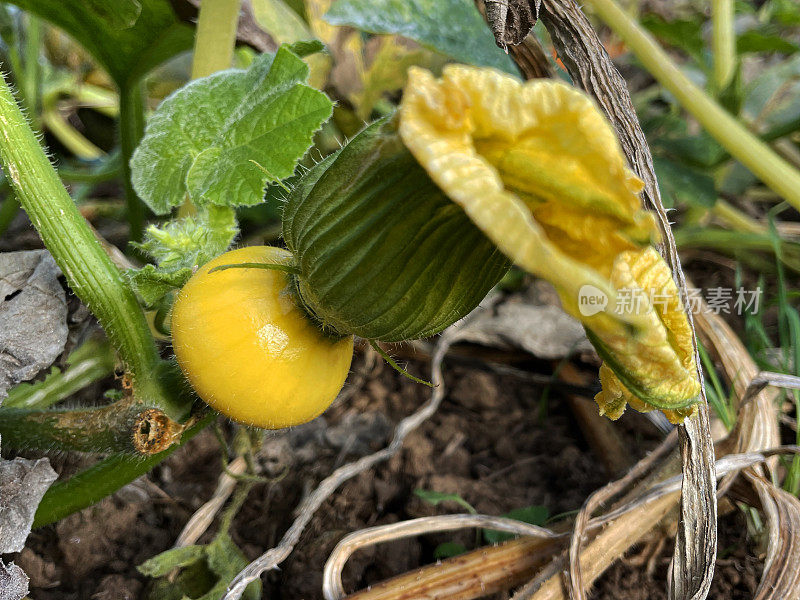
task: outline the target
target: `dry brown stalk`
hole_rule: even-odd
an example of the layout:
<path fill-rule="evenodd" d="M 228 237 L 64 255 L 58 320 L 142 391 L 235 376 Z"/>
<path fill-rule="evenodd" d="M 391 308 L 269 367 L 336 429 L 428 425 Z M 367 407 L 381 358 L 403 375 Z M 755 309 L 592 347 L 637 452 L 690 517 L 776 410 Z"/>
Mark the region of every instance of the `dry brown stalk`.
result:
<path fill-rule="evenodd" d="M 445 560 L 436 565 L 430 565 L 383 582 L 347 596 L 345 600 L 413 600 L 426 599 L 471 600 L 512 588 L 526 581 L 556 553 L 564 547 L 566 539 L 544 539 L 520 538 L 497 546 L 490 547 Z"/>
<path fill-rule="evenodd" d="M 518 546 L 485 548 L 405 575 L 360 593 L 368 598 L 387 596 L 393 598 L 446 597 L 461 600 L 480 596 L 486 585 L 499 590 L 505 581 L 508 585 L 519 584 L 522 571 L 528 572 L 532 567 L 529 560 L 525 560 L 523 551 L 533 542 L 538 564 L 562 547 L 565 536 L 544 528 L 507 518 L 476 514 L 455 514 L 426 517 L 364 529 L 350 534 L 339 542 L 326 563 L 323 575 L 323 594 L 326 600 L 339 600 L 345 596 L 340 575 L 349 557 L 357 550 L 380 543 L 430 533 L 476 527 L 498 530 L 527 536 L 521 550 Z"/>
<path fill-rule="evenodd" d="M 763 451 L 779 444 L 777 389 L 765 387 L 769 383 L 781 385 L 784 378 L 765 377 L 759 373 L 757 366 L 736 335 L 720 316 L 708 310 L 706 303 L 701 303 L 696 314 L 698 329 L 706 345 L 721 364 L 726 375 L 733 388 L 737 406 L 737 422 L 727 439 L 719 445 L 719 451 Z M 759 600 L 780 600 L 800 597 L 800 500 L 764 479 L 762 467 L 754 467 L 744 471 L 744 477 L 758 494 L 770 534 L 764 571 L 755 596 Z M 725 489 L 733 485 L 734 473 L 724 479 L 720 487 Z M 774 477 L 777 460 L 770 460 L 766 463 Z M 794 381 L 785 381 L 790 386 Z"/>
<path fill-rule="evenodd" d="M 554 76 L 552 66 L 538 40 L 528 30 L 536 20 L 527 3 L 521 3 L 514 6 L 521 8 L 525 14 L 516 19 L 512 17 L 515 33 L 511 39 L 504 39 L 504 48 L 510 53 L 525 79 L 544 78 L 549 78 Z M 509 4 L 508 0 L 475 0 L 476 6 L 496 35 L 505 35 L 509 30 L 508 14 Z M 535 11 L 538 15 L 538 6 Z"/>
<path fill-rule="evenodd" d="M 800 597 L 800 502 L 795 496 L 777 487 L 751 470 L 745 473 L 746 479 L 751 483 L 758 493 L 770 533 L 764 571 L 755 595 L 754 600 L 781 600 Z"/>
<path fill-rule="evenodd" d="M 695 313 L 698 333 L 706 346 L 722 366 L 725 374 L 733 389 L 738 415 L 736 425 L 728 438 L 723 444 L 723 451 L 738 452 L 757 451 L 777 446 L 780 442 L 775 401 L 778 391 L 773 389 L 762 390 L 749 401 L 739 406 L 739 402 L 748 395 L 748 388 L 760 371 L 740 340 L 727 323 L 718 315 L 709 310 L 706 302 L 700 302 Z"/>
<path fill-rule="evenodd" d="M 520 547 L 513 543 L 481 548 L 459 556 L 460 562 L 445 561 L 417 569 L 369 587 L 345 598 L 393 600 L 405 600 L 412 597 L 442 600 L 465 600 L 467 594 L 471 599 L 478 590 L 468 583 L 463 589 L 454 584 L 454 580 L 491 582 L 497 587 L 505 577 L 506 587 L 498 587 L 493 591 L 508 589 L 522 581 L 522 571 L 528 568 L 527 562 L 515 560 Z M 648 535 L 635 526 L 638 519 L 663 517 L 664 507 L 660 503 L 666 499 L 674 508 L 682 482 L 679 474 L 653 486 L 634 500 L 589 521 L 585 527 L 590 537 L 598 536 L 589 544 L 593 552 L 584 552 L 584 559 L 588 558 L 587 581 L 593 581 L 615 558 L 607 552 L 623 546 L 626 538 L 632 538 L 636 544 Z M 491 518 L 484 515 L 465 514 L 422 518 L 354 532 L 342 540 L 326 563 L 323 585 L 325 600 L 337 600 L 344 597 L 339 576 L 348 557 L 358 549 L 373 544 L 450 528 L 449 522 Z M 566 562 L 560 555 L 565 544 L 561 543 L 550 548 L 549 558 L 558 557 L 537 575 L 536 580 L 518 591 L 515 598 L 529 598 L 537 590 L 546 597 L 566 598 L 565 591 L 556 585 Z M 730 454 L 716 462 L 716 471 L 720 477 L 763 463 L 776 454 L 800 454 L 799 446 L 782 446 L 759 453 Z M 662 463 L 666 453 L 663 449 L 645 458 L 651 468 Z M 515 541 L 521 544 L 529 540 L 535 543 L 537 555 L 550 547 L 537 544 L 541 537 L 534 539 L 523 537 Z M 565 540 L 568 534 L 551 532 L 550 541 Z M 489 551 L 492 560 L 483 561 Z M 597 556 L 605 556 L 603 561 L 596 560 Z M 757 496 L 750 501 L 759 504 Z M 455 570 L 456 564 L 460 564 L 460 570 Z M 621 528 L 621 534 L 613 530 Z"/>

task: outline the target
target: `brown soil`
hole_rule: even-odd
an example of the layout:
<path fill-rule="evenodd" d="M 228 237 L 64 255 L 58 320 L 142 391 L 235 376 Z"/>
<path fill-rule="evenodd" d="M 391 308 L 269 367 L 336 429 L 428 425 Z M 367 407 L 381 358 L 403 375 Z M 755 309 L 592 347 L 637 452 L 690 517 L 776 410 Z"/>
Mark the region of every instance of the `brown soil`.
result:
<path fill-rule="evenodd" d="M 541 388 L 507 376 L 503 378 L 478 369 L 452 365 L 447 368 L 448 396 L 436 415 L 408 438 L 401 455 L 343 485 L 316 514 L 291 557 L 277 570 L 264 577 L 266 598 L 291 600 L 320 598 L 321 569 L 331 549 L 343 535 L 359 528 L 421 516 L 462 510 L 452 502 L 432 507 L 412 493 L 418 488 L 458 494 L 482 513 L 495 514 L 530 505 L 545 505 L 553 515 L 578 509 L 587 495 L 608 480 L 601 464 L 587 446 L 573 417 L 556 393 L 551 393 L 545 420 L 538 419 Z M 32 534 L 27 549 L 13 558 L 30 574 L 33 600 L 100 599 L 148 599 L 149 581 L 134 570 L 136 565 L 171 547 L 189 516 L 212 495 L 221 467 L 221 451 L 215 436 L 207 430 L 150 475 L 92 508 Z M 235 522 L 231 535 L 250 559 L 279 542 L 301 497 L 338 464 L 386 445 L 394 423 L 415 410 L 427 397 L 428 389 L 410 382 L 379 363 L 352 396 L 311 424 L 268 437 L 259 459 L 266 475 L 278 476 L 273 483 L 256 485 Z M 473 548 L 476 534 L 470 531 L 395 542 L 356 553 L 344 571 L 345 588 L 352 591 L 432 561 L 435 546 L 452 540 Z M 752 598 L 762 565 L 753 555 L 742 516 L 733 514 L 721 520 L 721 561 L 711 598 Z M 618 563 L 597 582 L 592 598 L 656 599 L 665 597 L 665 581 L 671 547 L 670 540 L 651 558 L 652 573 L 639 563 L 641 553 L 646 563 L 653 546 L 634 549 L 632 557 Z M 640 456 L 658 442 L 658 434 L 639 414 L 628 414 L 619 423 L 634 456 Z M 425 372 L 424 363 L 412 363 L 413 372 Z M 553 365 L 533 365 L 544 371 Z"/>

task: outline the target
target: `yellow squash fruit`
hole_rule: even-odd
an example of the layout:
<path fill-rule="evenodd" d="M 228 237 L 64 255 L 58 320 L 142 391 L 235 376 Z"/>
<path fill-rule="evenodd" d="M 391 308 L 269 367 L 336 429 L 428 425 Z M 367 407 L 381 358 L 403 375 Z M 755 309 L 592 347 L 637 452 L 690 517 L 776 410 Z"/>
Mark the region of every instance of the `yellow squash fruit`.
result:
<path fill-rule="evenodd" d="M 181 290 L 173 307 L 172 320 L 173 347 L 180 367 L 199 396 L 213 408 L 240 423 L 271 429 L 281 428 L 304 423 L 321 414 L 333 401 L 344 384 L 351 362 L 353 347 L 353 336 L 335 339 L 325 335 L 296 304 L 289 274 L 281 271 L 256 268 L 233 268 L 211 272 L 217 266 L 245 263 L 291 264 L 291 253 L 272 247 L 246 247 L 225 253 L 199 269 Z"/>
<path fill-rule="evenodd" d="M 523 83 L 496 70 L 449 64 L 439 79 L 423 69 L 411 68 L 401 104 L 398 131 L 405 145 L 449 198 L 518 266 L 553 283 L 566 311 L 583 322 L 589 337 L 606 363 L 601 374 L 605 390 L 596 398 L 603 414 L 616 419 L 628 403 L 640 410 L 662 409 L 675 422 L 692 413 L 700 391 L 694 358 L 692 333 L 669 268 L 652 246 L 660 238 L 652 214 L 642 209 L 639 194 L 643 183 L 629 171 L 614 130 L 588 95 L 559 81 L 537 80 Z M 585 310 L 580 301 L 586 289 L 603 304 L 595 310 Z M 641 310 L 616 310 L 625 295 L 634 293 Z M 649 302 L 653 291 L 666 298 L 663 311 Z"/>

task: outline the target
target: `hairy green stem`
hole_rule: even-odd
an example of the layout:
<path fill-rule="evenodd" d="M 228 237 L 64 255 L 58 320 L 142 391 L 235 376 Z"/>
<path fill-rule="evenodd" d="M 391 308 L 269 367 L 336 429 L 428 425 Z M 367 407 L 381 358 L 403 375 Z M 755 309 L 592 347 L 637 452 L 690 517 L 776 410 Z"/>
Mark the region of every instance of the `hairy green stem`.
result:
<path fill-rule="evenodd" d="M 24 383 L 13 388 L 3 403 L 3 409 L 32 409 L 43 410 L 61 401 L 94 382 L 112 373 L 115 361 L 113 351 L 105 340 L 89 340 L 71 354 L 68 361 L 69 367 L 63 372 L 53 372 L 40 382 L 31 384 Z"/>
<path fill-rule="evenodd" d="M 406 370 L 399 366 L 393 358 L 385 351 L 379 345 L 376 340 L 368 340 L 369 343 L 374 350 L 395 370 L 402 375 L 415 382 L 432 388 L 435 387 L 433 383 L 414 376 Z"/>
<path fill-rule="evenodd" d="M 734 27 L 734 0 L 712 0 L 712 40 L 713 72 L 715 89 L 719 92 L 725 89 L 731 82 L 735 73 L 736 63 L 736 41 Z"/>
<path fill-rule="evenodd" d="M 143 458 L 127 454 L 115 454 L 103 460 L 65 481 L 58 482 L 51 486 L 45 494 L 36 512 L 33 527 L 39 527 L 53 523 L 71 514 L 94 504 L 146 473 L 167 458 L 178 448 L 183 445 L 205 428 L 214 418 L 216 414 L 209 414 L 197 423 L 186 429 L 183 433 L 180 442 L 171 446 L 163 452 Z"/>
<path fill-rule="evenodd" d="M 131 183 L 131 176 L 130 161 L 137 146 L 143 135 L 144 129 L 144 102 L 142 86 L 138 83 L 131 83 L 119 90 L 119 132 L 123 178 L 131 241 L 141 241 L 144 228 L 144 223 L 146 215 L 146 208 L 144 204 L 138 197 Z"/>
<path fill-rule="evenodd" d="M 96 408 L 73 410 L 32 410 L 0 407 L 0 434 L 5 447 L 27 450 L 92 452 L 96 453 L 119 452 L 149 454 L 148 449 L 154 442 L 158 449 L 162 450 L 172 442 L 172 434 L 180 427 L 165 417 L 164 413 L 156 409 L 144 408 L 127 400 Z"/>
<path fill-rule="evenodd" d="M 589 6 L 627 45 L 656 80 L 675 96 L 680 104 L 735 158 L 747 167 L 769 187 L 800 211 L 800 173 L 711 98 L 688 78 L 670 59 L 664 51 L 651 36 L 619 7 L 614 0 L 586 0 L 585 5 Z"/>
<path fill-rule="evenodd" d="M 160 360 L 144 314 L 131 290 L 90 229 L 62 184 L 16 102 L 4 78 L 0 78 L 0 157 L 3 169 L 23 207 L 75 293 L 89 308 L 98 319 L 129 373 L 133 383 L 148 401 L 158 401 L 161 392 L 155 371 Z"/>
<path fill-rule="evenodd" d="M 197 24 L 191 76 L 193 80 L 231 67 L 235 43 L 241 0 L 202 0 Z"/>

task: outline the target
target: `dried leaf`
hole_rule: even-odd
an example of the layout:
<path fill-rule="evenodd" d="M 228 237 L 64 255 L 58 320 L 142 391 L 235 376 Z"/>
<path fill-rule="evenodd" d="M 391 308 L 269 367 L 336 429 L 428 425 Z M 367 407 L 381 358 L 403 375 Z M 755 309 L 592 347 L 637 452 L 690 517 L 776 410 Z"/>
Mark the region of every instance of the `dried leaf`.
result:
<path fill-rule="evenodd" d="M 538 306 L 513 301 L 501 304 L 493 311 L 488 310 L 478 313 L 471 326 L 465 333 L 465 340 L 493 347 L 515 347 L 523 349 L 540 358 L 547 359 L 559 359 L 576 352 L 590 351 L 592 348 L 580 323 L 558 307 L 550 305 Z"/>
<path fill-rule="evenodd" d="M 501 48 L 506 49 L 508 45 L 519 45 L 530 32 L 536 23 L 541 3 L 541 0 L 531 1 L 527 0 L 484 0 L 486 18 L 493 33 L 497 44 Z"/>
<path fill-rule="evenodd" d="M 26 539 L 31 529 L 35 512 L 42 497 L 57 476 L 47 459 L 29 460 L 16 457 L 13 461 L 0 461 L 0 554 L 22 551 Z"/>
<path fill-rule="evenodd" d="M 794 496 L 772 484 L 768 481 L 752 473 L 748 473 L 747 478 L 753 485 L 759 494 L 770 534 L 764 571 L 755 595 L 755 600 L 780 600 L 800 597 L 800 501 Z"/>
<path fill-rule="evenodd" d="M 0 600 L 22 600 L 28 593 L 28 586 L 29 580 L 21 568 L 16 565 L 12 562 L 7 566 L 0 559 Z"/>
<path fill-rule="evenodd" d="M 717 355 L 734 390 L 738 405 L 736 425 L 728 438 L 719 443 L 719 449 L 735 452 L 755 452 L 780 446 L 780 436 L 777 417 L 776 390 L 764 389 L 747 402 L 742 402 L 752 381 L 758 374 L 757 366 L 739 339 L 723 319 L 707 309 L 706 303 L 701 303 L 695 315 L 704 343 Z M 751 469 L 744 475 L 759 495 L 770 533 L 765 566 L 755 597 L 759 600 L 776 600 L 800 596 L 800 503 L 797 498 L 777 487 L 761 476 L 759 469 Z M 766 464 L 773 472 L 777 466 L 776 459 L 769 459 Z"/>
<path fill-rule="evenodd" d="M 49 253 L 43 250 L 0 253 L 0 329 L 3 333 L 2 344 L 0 348 L 0 404 L 7 394 L 8 389 L 20 382 L 31 379 L 51 365 L 64 350 L 68 335 L 66 298 L 64 290 L 58 280 L 61 273 Z"/>
<path fill-rule="evenodd" d="M 721 316 L 710 311 L 704 301 L 697 308 L 694 317 L 703 343 L 719 361 L 734 391 L 734 398 L 737 402 L 737 417 L 736 424 L 728 439 L 721 443 L 732 452 L 755 452 L 777 447 L 780 443 L 780 434 L 778 424 L 778 407 L 775 401 L 779 391 L 767 388 L 761 391 L 750 402 L 739 405 L 740 400 L 745 397 L 748 387 L 760 370 L 736 334 Z M 773 471 L 777 463 L 775 458 L 767 463 Z M 692 282 L 686 282 L 692 287 Z"/>

